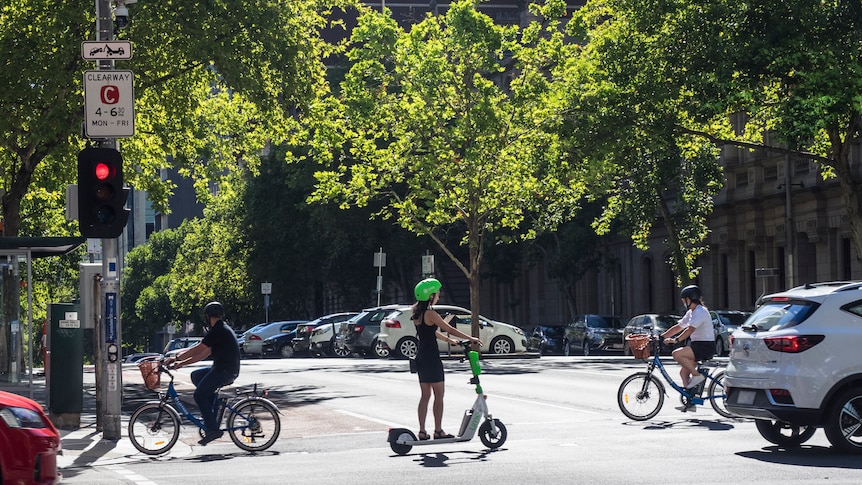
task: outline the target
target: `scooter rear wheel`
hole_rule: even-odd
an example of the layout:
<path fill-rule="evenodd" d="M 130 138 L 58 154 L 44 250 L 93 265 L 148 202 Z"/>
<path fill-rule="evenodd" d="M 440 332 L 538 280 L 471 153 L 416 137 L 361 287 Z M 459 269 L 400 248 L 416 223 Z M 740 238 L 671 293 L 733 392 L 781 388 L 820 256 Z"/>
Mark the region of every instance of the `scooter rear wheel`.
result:
<path fill-rule="evenodd" d="M 411 432 L 407 430 L 404 430 L 390 441 L 390 446 L 393 452 L 399 455 L 404 455 L 410 452 L 412 448 L 412 445 L 400 444 L 396 442 L 400 440 L 405 441 L 416 441 L 415 435 Z"/>
<path fill-rule="evenodd" d="M 501 446 L 505 443 L 507 436 L 507 431 L 505 426 L 499 419 L 493 419 L 493 423 L 497 429 L 497 433 L 493 435 L 491 423 L 488 419 L 484 421 L 478 430 L 480 439 L 484 445 L 491 449 L 495 449 Z"/>

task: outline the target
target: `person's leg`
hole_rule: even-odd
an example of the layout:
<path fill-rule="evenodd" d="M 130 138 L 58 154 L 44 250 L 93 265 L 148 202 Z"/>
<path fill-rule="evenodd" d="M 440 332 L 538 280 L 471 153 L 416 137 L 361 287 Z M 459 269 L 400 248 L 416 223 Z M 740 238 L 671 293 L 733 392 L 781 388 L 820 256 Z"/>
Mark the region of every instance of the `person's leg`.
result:
<path fill-rule="evenodd" d="M 676 349 L 672 352 L 672 356 L 677 363 L 681 366 L 680 373 L 682 381 L 683 387 L 687 387 L 692 377 L 699 375 L 694 354 L 690 347 L 686 346 L 681 348 Z"/>
<path fill-rule="evenodd" d="M 420 382 L 420 387 L 421 391 L 420 400 L 418 406 L 419 432 L 427 435 L 426 426 L 426 421 L 428 406 L 432 392 L 431 383 Z"/>
<path fill-rule="evenodd" d="M 445 382 L 438 382 L 430 384 L 434 395 L 433 412 L 435 424 L 435 435 L 442 431 L 442 422 L 444 406 Z"/>
<path fill-rule="evenodd" d="M 198 375 L 199 379 L 194 394 L 194 399 L 200 410 L 203 421 L 207 432 L 217 431 L 220 424 L 216 422 L 216 417 L 213 408 L 213 404 L 216 398 L 216 390 L 219 388 L 232 382 L 232 377 L 223 372 L 219 372 L 208 369 L 208 372 Z"/>

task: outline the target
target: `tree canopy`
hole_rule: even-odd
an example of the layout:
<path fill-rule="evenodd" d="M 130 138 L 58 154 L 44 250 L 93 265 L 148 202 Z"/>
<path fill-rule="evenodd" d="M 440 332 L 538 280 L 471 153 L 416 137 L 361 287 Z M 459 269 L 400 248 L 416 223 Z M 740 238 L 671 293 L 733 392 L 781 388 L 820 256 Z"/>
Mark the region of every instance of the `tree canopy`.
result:
<path fill-rule="evenodd" d="M 314 200 L 337 200 L 345 206 L 364 206 L 376 200 L 384 201 L 378 216 L 392 219 L 413 233 L 430 236 L 463 272 L 470 282 L 473 322 L 477 322 L 479 273 L 482 263 L 484 238 L 498 238 L 503 228 L 519 228 L 518 237 L 529 237 L 566 219 L 574 209 L 583 190 L 553 134 L 542 127 L 556 119 L 544 101 L 551 81 L 542 70 L 550 43 L 560 44 L 562 34 L 554 23 L 544 29 L 537 23 L 520 39 L 517 26 L 498 26 L 487 16 L 477 11 L 472 1 L 453 2 L 443 16 L 428 16 L 405 33 L 387 13 L 365 12 L 352 32 L 348 59 L 351 67 L 336 97 L 325 101 L 335 127 L 317 140 L 318 156 L 332 157 L 332 168 L 318 172 L 319 185 Z M 468 262 L 461 261 L 446 247 L 444 233 L 452 228 L 463 232 L 462 244 L 469 249 Z"/>

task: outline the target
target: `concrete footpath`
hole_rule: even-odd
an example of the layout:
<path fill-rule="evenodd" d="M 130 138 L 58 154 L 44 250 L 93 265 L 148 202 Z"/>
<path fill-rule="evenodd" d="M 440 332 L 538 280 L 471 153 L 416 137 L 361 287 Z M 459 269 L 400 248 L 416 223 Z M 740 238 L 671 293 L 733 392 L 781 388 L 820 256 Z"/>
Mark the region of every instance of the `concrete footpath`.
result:
<path fill-rule="evenodd" d="M 115 465 L 146 459 L 147 455 L 142 454 L 136 450 L 127 436 L 128 419 L 134 409 L 143 401 L 156 398 L 156 394 L 143 388 L 139 371 L 136 366 L 123 366 L 123 382 L 139 383 L 131 389 L 124 385 L 124 399 L 121 420 L 122 438 L 117 441 L 102 439 L 102 432 L 97 430 L 96 409 L 95 374 L 92 366 L 85 366 L 83 377 L 83 411 L 80 417 L 80 427 L 73 429 L 59 429 L 62 443 L 62 455 L 58 457 L 58 466 L 61 470 L 104 465 Z M 47 410 L 47 393 L 44 375 L 40 374 L 33 375 L 32 398 Z M 21 384 L 0 383 L 0 390 L 31 398 L 29 377 L 25 375 Z M 181 439 L 172 450 L 172 456 L 183 456 L 191 452 L 191 447 Z"/>

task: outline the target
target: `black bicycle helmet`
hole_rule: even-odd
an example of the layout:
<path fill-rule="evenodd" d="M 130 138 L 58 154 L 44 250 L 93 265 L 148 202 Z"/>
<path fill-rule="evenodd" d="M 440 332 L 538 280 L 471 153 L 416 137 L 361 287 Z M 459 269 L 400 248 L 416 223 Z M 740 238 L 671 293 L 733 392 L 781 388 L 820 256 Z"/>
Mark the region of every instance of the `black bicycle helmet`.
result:
<path fill-rule="evenodd" d="M 224 309 L 222 304 L 216 301 L 214 301 L 207 304 L 204 309 L 204 312 L 207 317 L 213 316 L 218 317 L 224 317 Z"/>
<path fill-rule="evenodd" d="M 702 293 L 700 288 L 695 285 L 689 285 L 682 289 L 680 295 L 681 298 L 687 298 L 691 300 L 696 302 L 700 302 L 702 297 Z"/>

